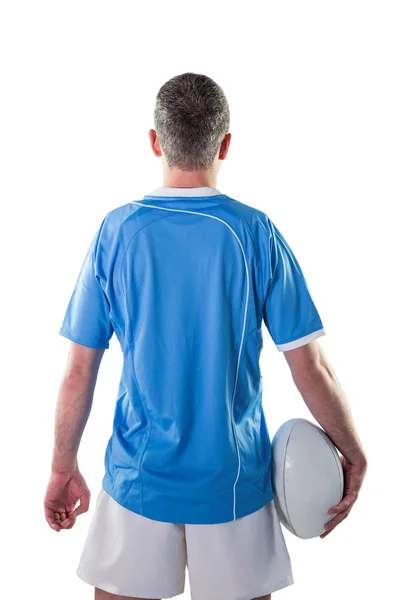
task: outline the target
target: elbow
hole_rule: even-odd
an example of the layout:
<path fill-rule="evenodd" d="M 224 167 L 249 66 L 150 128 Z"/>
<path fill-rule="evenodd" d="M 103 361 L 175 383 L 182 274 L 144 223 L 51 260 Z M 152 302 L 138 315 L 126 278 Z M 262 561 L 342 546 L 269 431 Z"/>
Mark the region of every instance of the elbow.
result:
<path fill-rule="evenodd" d="M 62 383 L 63 387 L 74 390 L 83 390 L 91 388 L 93 384 L 93 379 L 91 375 L 79 369 L 72 369 L 66 371 L 63 377 Z"/>

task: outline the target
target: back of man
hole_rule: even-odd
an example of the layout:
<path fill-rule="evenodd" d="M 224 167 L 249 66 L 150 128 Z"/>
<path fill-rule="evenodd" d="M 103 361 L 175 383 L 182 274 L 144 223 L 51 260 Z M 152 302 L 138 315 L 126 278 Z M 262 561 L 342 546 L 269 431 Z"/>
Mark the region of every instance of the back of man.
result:
<path fill-rule="evenodd" d="M 138 201 L 113 210 L 107 215 L 94 239 L 60 332 L 84 345 L 97 345 L 99 332 L 105 346 L 115 330 L 125 358 L 116 406 L 113 433 L 108 445 L 103 488 L 122 506 L 146 517 L 166 522 L 207 524 L 227 522 L 258 510 L 273 498 L 271 479 L 271 447 L 262 405 L 262 380 L 259 366 L 263 318 L 280 350 L 297 347 L 324 334 L 321 321 L 293 253 L 267 215 L 212 188 L 178 189 L 162 187 Z M 86 280 L 92 265 L 99 285 L 97 300 Z M 82 334 L 79 321 L 85 320 L 87 335 Z M 285 319 L 281 317 L 281 306 L 285 306 Z"/>

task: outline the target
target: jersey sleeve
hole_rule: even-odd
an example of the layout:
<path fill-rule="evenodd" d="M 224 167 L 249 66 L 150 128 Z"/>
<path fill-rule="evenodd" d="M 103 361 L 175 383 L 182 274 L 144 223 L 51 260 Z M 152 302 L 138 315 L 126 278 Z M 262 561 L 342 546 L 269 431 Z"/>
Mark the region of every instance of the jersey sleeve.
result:
<path fill-rule="evenodd" d="M 113 333 L 113 329 L 110 318 L 110 306 L 96 271 L 96 260 L 99 238 L 104 221 L 94 236 L 88 250 L 66 310 L 59 334 L 81 345 L 96 349 L 108 349 L 110 339 Z"/>
<path fill-rule="evenodd" d="M 304 345 L 321 336 L 327 335 L 312 297 L 303 272 L 293 252 L 288 243 L 274 224 L 268 218 L 269 240 L 269 278 L 266 297 L 263 309 L 263 318 L 266 326 L 276 346 L 279 351 L 288 351 Z"/>

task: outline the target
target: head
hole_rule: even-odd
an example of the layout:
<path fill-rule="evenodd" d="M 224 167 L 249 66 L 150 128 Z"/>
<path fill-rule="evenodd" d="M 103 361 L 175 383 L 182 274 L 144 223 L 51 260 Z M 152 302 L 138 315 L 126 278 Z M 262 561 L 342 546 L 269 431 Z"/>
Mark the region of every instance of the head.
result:
<path fill-rule="evenodd" d="M 232 134 L 228 133 L 230 118 L 229 105 L 222 89 L 211 79 L 204 75 L 189 72 L 174 77 L 166 82 L 158 91 L 154 113 L 155 129 L 150 130 L 149 135 L 152 149 L 155 155 L 163 157 L 164 185 L 172 187 L 191 187 L 206 186 L 215 187 L 217 174 L 222 160 L 226 158 Z"/>

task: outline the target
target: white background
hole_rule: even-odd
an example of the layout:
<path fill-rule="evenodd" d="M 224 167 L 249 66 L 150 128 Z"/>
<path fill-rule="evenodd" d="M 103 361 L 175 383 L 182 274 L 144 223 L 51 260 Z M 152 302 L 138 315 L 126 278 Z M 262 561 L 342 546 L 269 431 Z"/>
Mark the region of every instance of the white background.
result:
<path fill-rule="evenodd" d="M 319 340 L 346 393 L 369 460 L 369 470 L 359 499 L 349 518 L 325 539 L 299 540 L 284 530 L 296 584 L 272 595 L 282 600 L 394 598 L 398 588 L 398 447 L 396 443 L 399 396 L 399 220 L 399 18 L 397 2 L 344 1 L 328 2 L 151 2 L 147 7 L 137 2 L 40 1 L 26 2 L 4 1 L 0 15 L 1 86 L 1 282 L 2 346 L 1 407 L 2 495 L 2 597 L 91 600 L 94 590 L 74 575 L 101 483 L 105 448 L 110 435 L 123 354 L 114 335 L 102 361 L 91 415 L 80 446 L 79 463 L 92 492 L 91 510 L 78 518 L 74 528 L 57 534 L 45 522 L 42 503 L 50 472 L 55 402 L 70 342 L 57 334 L 90 240 L 107 212 L 163 185 L 161 161 L 152 155 L 148 138 L 156 92 L 169 77 L 188 71 L 206 74 L 222 86 L 230 103 L 232 143 L 227 159 L 222 164 L 216 187 L 228 195 L 265 211 L 281 230 L 301 264 L 328 335 Z M 277 351 L 265 327 L 262 366 L 264 378 L 264 408 L 271 438 L 281 423 L 296 416 L 311 418 L 295 387 L 283 354 Z M 190 598 L 188 583 L 183 598 Z"/>

